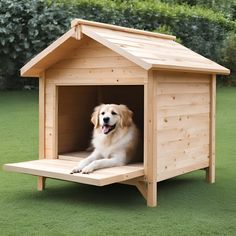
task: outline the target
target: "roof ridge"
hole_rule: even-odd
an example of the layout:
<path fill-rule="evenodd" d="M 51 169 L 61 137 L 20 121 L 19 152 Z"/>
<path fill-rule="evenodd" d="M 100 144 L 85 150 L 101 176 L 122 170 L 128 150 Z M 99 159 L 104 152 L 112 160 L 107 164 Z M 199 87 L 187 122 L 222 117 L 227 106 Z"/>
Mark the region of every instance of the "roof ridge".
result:
<path fill-rule="evenodd" d="M 101 28 L 112 29 L 110 30 L 122 31 L 124 32 L 137 34 L 149 36 L 165 39 L 171 40 L 175 40 L 177 38 L 175 37 L 176 36 L 159 33 L 158 33 L 142 30 L 131 28 L 120 26 L 104 23 L 97 22 L 80 19 L 77 18 L 71 21 L 71 28 L 75 27 L 79 25 L 84 25 L 93 26 Z"/>

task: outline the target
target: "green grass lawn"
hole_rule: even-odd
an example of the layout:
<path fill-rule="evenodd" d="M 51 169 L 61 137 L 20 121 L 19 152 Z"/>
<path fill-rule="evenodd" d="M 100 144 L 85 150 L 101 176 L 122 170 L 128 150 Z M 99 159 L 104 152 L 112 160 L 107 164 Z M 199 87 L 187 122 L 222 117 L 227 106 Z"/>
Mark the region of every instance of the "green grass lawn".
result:
<path fill-rule="evenodd" d="M 83 235 L 110 235 L 161 235 L 165 236 L 172 235 L 220 235 L 236 235 L 236 88 L 220 88 L 217 94 L 217 127 L 216 152 L 217 156 L 216 173 L 216 183 L 211 185 L 204 182 L 204 171 L 199 171 L 158 183 L 158 208 L 147 208 L 144 200 L 135 187 L 116 184 L 104 187 L 98 187 L 54 180 L 47 180 L 47 190 L 38 193 L 36 189 L 37 178 L 32 176 L 0 171 L 0 235 L 30 235 Z M 38 98 L 36 92 L 0 92 L 0 164 L 36 159 L 38 154 Z"/>

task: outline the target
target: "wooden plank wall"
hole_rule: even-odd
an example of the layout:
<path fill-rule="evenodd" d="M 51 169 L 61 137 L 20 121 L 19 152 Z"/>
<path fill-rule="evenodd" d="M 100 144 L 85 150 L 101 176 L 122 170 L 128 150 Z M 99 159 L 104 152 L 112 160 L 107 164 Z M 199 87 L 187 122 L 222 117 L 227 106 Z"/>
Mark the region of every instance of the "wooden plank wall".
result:
<path fill-rule="evenodd" d="M 159 181 L 188 172 L 194 170 L 204 168 L 209 166 L 209 142 L 210 138 L 209 134 L 210 128 L 210 80 L 211 76 L 202 74 L 159 72 L 157 74 L 158 81 L 157 94 L 157 129 L 158 133 L 157 154 L 157 181 Z"/>
<path fill-rule="evenodd" d="M 131 84 L 139 85 L 144 84 L 147 80 L 147 72 L 133 63 L 88 37 L 84 36 L 81 43 L 79 45 L 78 49 L 69 52 L 65 58 L 51 67 L 45 72 L 46 84 L 45 109 L 46 113 L 45 120 L 45 158 L 57 158 L 57 151 L 55 147 L 57 144 L 57 132 L 55 132 L 57 125 L 57 121 L 55 115 L 54 115 L 57 110 L 55 106 L 55 101 L 57 98 L 57 94 L 60 90 L 58 92 L 55 86 L 84 85 L 133 85 Z M 63 105 L 64 109 L 70 109 L 67 107 L 72 107 L 76 109 L 79 106 L 78 99 L 81 100 L 82 105 L 88 103 L 81 97 L 77 97 L 77 91 L 71 93 L 70 97 L 74 97 L 76 101 L 69 103 Z M 93 91 L 97 94 L 96 90 L 87 90 L 88 93 L 92 101 L 90 106 L 95 105 L 94 101 Z M 63 148 L 59 148 L 59 152 L 65 151 L 69 146 Z M 67 103 L 61 98 L 59 98 L 60 103 Z M 133 90 L 133 96 L 138 96 L 143 93 L 136 94 Z M 60 127 L 62 121 L 58 120 Z M 142 123 L 141 118 L 137 122 Z M 110 95 L 105 98 L 106 102 Z M 60 108 L 59 113 L 63 111 Z M 62 93 L 67 92 L 61 90 Z M 121 93 L 120 97 L 124 96 Z M 113 93 L 111 89 L 110 94 Z"/>
<path fill-rule="evenodd" d="M 46 89 L 45 102 L 45 158 L 55 158 L 53 150 L 53 146 L 55 138 L 54 125 L 55 127 L 54 121 L 53 114 L 55 111 L 56 110 L 54 105 L 55 95 L 55 87 L 53 83 L 50 83 L 50 81 L 46 79 L 46 86 L 45 91 Z"/>
<path fill-rule="evenodd" d="M 94 105 L 97 101 L 97 95 L 95 87 L 83 86 L 60 86 L 58 89 L 58 154 L 64 153 L 85 150 L 89 147 L 92 134 L 93 127 L 90 121 L 91 115 L 93 111 Z"/>

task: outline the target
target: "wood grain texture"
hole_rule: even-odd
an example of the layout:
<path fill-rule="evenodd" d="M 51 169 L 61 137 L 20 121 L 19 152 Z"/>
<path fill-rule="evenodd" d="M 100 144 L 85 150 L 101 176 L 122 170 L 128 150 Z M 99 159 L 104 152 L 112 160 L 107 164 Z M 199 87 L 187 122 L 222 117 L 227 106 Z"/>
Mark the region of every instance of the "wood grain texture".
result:
<path fill-rule="evenodd" d="M 152 37 L 143 36 L 143 35 L 135 37 L 129 37 L 129 34 L 127 32 L 117 31 L 109 29 L 88 25 L 82 25 L 82 32 L 88 36 L 94 39 L 117 53 L 133 62 L 146 70 L 151 69 L 163 69 L 171 71 L 179 70 L 183 71 L 194 72 L 209 72 L 227 74 L 229 73 L 229 70 L 222 66 L 194 52 L 178 43 L 174 42 L 173 40 L 163 39 Z"/>
<path fill-rule="evenodd" d="M 129 61 L 130 65 L 133 64 L 146 70 L 153 69 L 160 69 L 172 71 L 186 71 L 188 72 L 229 74 L 230 71 L 226 68 L 198 54 L 174 41 L 175 37 L 173 36 L 127 28 L 101 23 L 75 19 L 72 23 L 73 27 L 67 32 L 41 52 L 26 64 L 21 70 L 21 75 L 24 76 L 39 77 L 40 73 L 51 67 L 56 63 L 58 67 L 62 68 L 89 67 L 91 63 L 95 68 L 104 66 L 105 64 L 110 65 L 116 64 L 118 66 L 122 66 L 122 62 L 121 58 Z M 81 46 L 88 38 L 88 37 L 104 46 L 104 48 L 110 48 L 110 56 L 112 56 L 112 52 L 118 54 L 118 56 L 109 61 L 104 60 L 107 55 L 107 49 L 102 51 L 91 58 L 87 57 L 83 61 L 79 58 L 67 61 L 68 55 L 73 54 L 74 56 L 74 50 L 81 48 L 82 55 L 87 53 Z M 95 56 L 101 59 L 98 61 L 94 60 Z"/>
<path fill-rule="evenodd" d="M 113 183 L 120 182 L 139 177 L 144 175 L 144 170 L 142 164 L 132 164 L 120 167 L 115 167 L 97 170 L 92 173 L 88 174 L 80 174 L 82 173 L 70 174 L 70 173 L 74 166 L 78 164 L 78 162 L 61 160 L 56 159 L 52 160 L 43 159 L 45 160 L 40 160 L 9 164 L 4 165 L 4 169 L 8 171 L 12 171 L 16 172 L 23 173 L 51 178 L 64 180 L 81 183 L 102 186 Z"/>
<path fill-rule="evenodd" d="M 39 159 L 44 159 L 45 157 L 45 75 L 46 74 L 42 73 L 40 78 L 39 79 Z"/>
<path fill-rule="evenodd" d="M 210 131 L 209 140 L 210 143 L 209 148 L 209 168 L 206 169 L 206 178 L 209 183 L 214 183 L 215 181 L 215 126 L 216 100 L 216 76 L 214 75 L 212 75 L 210 89 L 210 122 L 209 133 Z"/>
<path fill-rule="evenodd" d="M 156 107 L 156 95 L 157 81 L 155 77 L 155 71 L 149 71 L 148 78 L 148 82 L 145 86 L 144 99 L 144 137 L 144 166 L 145 176 L 147 184 L 147 205 L 151 207 L 156 206 L 157 202 L 157 184 L 156 186 L 157 178 L 157 154 L 155 146 L 155 142 L 157 138 L 156 127 L 156 112 L 157 114 Z"/>
<path fill-rule="evenodd" d="M 158 33 L 150 32 L 136 29 L 119 26 L 108 24 L 97 22 L 90 21 L 81 19 L 74 19 L 71 23 L 71 28 L 76 27 L 81 25 L 96 26 L 94 27 L 109 29 L 119 31 L 136 34 L 139 35 L 151 36 L 153 37 L 170 39 L 174 39 L 176 38 L 175 36 Z"/>
<path fill-rule="evenodd" d="M 156 144 L 158 160 L 157 165 L 157 181 L 159 181 L 175 176 L 195 170 L 200 166 L 209 166 L 209 146 L 210 144 L 209 139 L 210 135 L 209 128 L 211 126 L 210 115 L 210 79 L 211 79 L 209 75 L 199 75 L 199 81 L 197 81 L 197 75 L 193 73 L 194 82 L 191 82 L 191 74 L 183 73 L 175 73 L 161 72 L 157 74 L 158 78 L 157 101 L 157 131 L 158 131 L 157 146 Z M 169 82 L 170 79 L 172 83 Z"/>
<path fill-rule="evenodd" d="M 47 78 L 45 81 L 45 115 L 44 113 L 45 121 L 45 158 L 53 158 L 53 145 L 55 136 L 54 134 L 55 130 L 54 129 L 55 125 L 54 124 L 55 120 L 54 119 L 55 117 L 54 112 L 55 112 L 53 108 L 54 106 L 54 102 L 55 98 L 53 96 L 55 88 L 55 85 L 49 84 Z"/>
<path fill-rule="evenodd" d="M 46 178 L 42 176 L 38 176 L 38 178 L 37 187 L 38 191 L 43 191 L 45 189 L 46 179 Z"/>

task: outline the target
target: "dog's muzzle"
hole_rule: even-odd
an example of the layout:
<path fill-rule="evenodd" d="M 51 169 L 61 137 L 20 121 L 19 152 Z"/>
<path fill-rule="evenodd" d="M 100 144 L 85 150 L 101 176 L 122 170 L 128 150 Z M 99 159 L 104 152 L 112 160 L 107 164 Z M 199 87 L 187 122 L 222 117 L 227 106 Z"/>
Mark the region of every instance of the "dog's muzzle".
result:
<path fill-rule="evenodd" d="M 111 126 L 112 125 L 104 124 L 102 127 L 102 131 L 104 134 L 108 134 L 113 130 L 115 129 L 116 124 Z"/>

